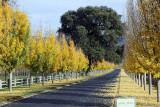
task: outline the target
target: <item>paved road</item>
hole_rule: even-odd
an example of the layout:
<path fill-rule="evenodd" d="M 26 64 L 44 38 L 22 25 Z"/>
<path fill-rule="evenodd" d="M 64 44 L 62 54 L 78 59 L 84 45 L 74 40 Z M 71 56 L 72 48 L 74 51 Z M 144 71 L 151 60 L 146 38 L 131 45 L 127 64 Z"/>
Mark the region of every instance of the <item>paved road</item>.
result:
<path fill-rule="evenodd" d="M 107 107 L 112 105 L 112 101 L 114 97 L 112 96 L 102 97 L 104 96 L 98 96 L 95 94 L 102 93 L 100 90 L 101 89 L 109 89 L 112 87 L 110 86 L 106 87 L 105 84 L 110 84 L 119 81 L 115 81 L 115 79 L 118 75 L 120 73 L 120 69 L 118 69 L 103 76 L 91 79 L 91 80 L 84 81 L 80 83 L 57 90 L 49 92 L 44 93 L 39 95 L 32 96 L 32 97 L 21 100 L 20 101 L 11 103 L 12 104 L 5 105 L 5 107 L 76 107 L 84 107 L 89 106 L 93 107 L 94 106 L 103 107 Z M 104 104 L 104 100 L 106 101 Z M 106 92 L 105 93 L 106 95 Z"/>

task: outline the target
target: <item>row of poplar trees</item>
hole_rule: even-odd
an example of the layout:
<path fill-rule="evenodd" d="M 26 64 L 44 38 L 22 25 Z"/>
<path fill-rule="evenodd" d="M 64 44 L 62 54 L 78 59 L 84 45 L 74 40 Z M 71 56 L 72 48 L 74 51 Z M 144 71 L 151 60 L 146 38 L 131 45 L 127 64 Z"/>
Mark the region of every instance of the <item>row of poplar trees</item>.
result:
<path fill-rule="evenodd" d="M 139 78 L 144 76 L 144 90 L 146 90 L 146 74 L 148 74 L 149 78 L 149 94 L 152 95 L 152 75 L 158 81 L 157 84 L 157 101 L 160 102 L 160 1 L 158 0 L 128 0 L 127 9 L 127 15 L 126 26 L 125 31 L 126 29 L 125 36 L 125 50 L 124 57 L 125 55 L 124 62 L 124 69 L 128 71 L 135 74 L 136 78 L 138 74 Z"/>
<path fill-rule="evenodd" d="M 36 73 L 42 73 L 42 85 L 44 85 L 44 74 L 49 72 L 49 70 L 52 74 L 52 84 L 53 82 L 53 73 L 56 72 L 61 72 L 59 71 L 68 72 L 66 71 L 74 72 L 87 71 L 89 63 L 88 58 L 84 55 L 82 50 L 74 45 L 74 43 L 71 39 L 67 41 L 64 36 L 57 38 L 55 38 L 54 34 L 51 32 L 44 34 L 42 29 L 38 31 L 32 36 L 31 34 L 30 27 L 31 25 L 29 20 L 25 12 L 21 12 L 21 11 L 17 9 L 13 9 L 13 7 L 6 2 L 5 3 L 4 1 L 2 5 L 2 0 L 0 2 L 0 57 L 0 67 L 1 67 L 3 71 L 7 71 L 9 74 L 9 90 L 12 91 L 12 74 L 16 69 L 21 68 L 25 68 L 29 69 L 30 73 L 30 77 L 29 88 L 31 85 L 31 77 Z M 114 66 L 111 64 L 104 61 L 100 62 L 99 62 L 94 65 L 93 66 L 93 70 L 104 70 Z"/>
<path fill-rule="evenodd" d="M 0 4 L 0 65 L 2 69 L 8 72 L 9 72 L 10 81 L 9 82 L 9 88 L 11 92 L 12 90 L 12 73 L 17 69 L 20 67 L 24 66 L 24 67 L 29 69 L 30 71 L 30 79 L 33 74 L 34 74 L 41 71 L 42 73 L 42 83 L 44 86 L 44 73 L 49 71 L 51 72 L 55 72 L 59 70 L 66 71 L 80 71 L 84 70 L 85 71 L 88 67 L 88 60 L 85 56 L 80 48 L 78 49 L 74 46 L 74 42 L 71 40 L 69 46 L 65 38 L 61 38 L 61 40 L 57 41 L 56 40 L 53 34 L 51 34 L 47 36 L 43 35 L 43 31 L 39 33 L 37 33 L 33 36 L 30 36 L 30 23 L 27 16 L 24 12 L 19 11 L 18 9 L 14 9 L 6 2 L 4 5 Z"/>

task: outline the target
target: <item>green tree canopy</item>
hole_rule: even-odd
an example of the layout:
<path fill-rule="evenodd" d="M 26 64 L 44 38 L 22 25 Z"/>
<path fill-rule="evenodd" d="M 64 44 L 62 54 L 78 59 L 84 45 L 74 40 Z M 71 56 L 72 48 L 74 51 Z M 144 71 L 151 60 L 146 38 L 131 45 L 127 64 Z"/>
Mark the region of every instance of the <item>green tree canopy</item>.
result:
<path fill-rule="evenodd" d="M 88 72 L 90 69 L 90 65 L 95 62 L 100 61 L 104 58 L 109 61 L 118 63 L 119 61 L 120 63 L 120 56 L 116 53 L 117 47 L 118 41 L 119 43 L 119 38 L 122 37 L 123 33 L 123 25 L 121 21 L 121 16 L 117 14 L 114 10 L 105 6 L 98 7 L 94 7 L 88 6 L 84 8 L 82 7 L 80 8 L 76 11 L 69 11 L 62 15 L 61 18 L 61 28 L 58 30 L 61 31 L 65 34 L 67 38 L 72 38 L 75 44 L 83 49 L 86 56 L 88 56 L 89 60 L 89 67 Z"/>

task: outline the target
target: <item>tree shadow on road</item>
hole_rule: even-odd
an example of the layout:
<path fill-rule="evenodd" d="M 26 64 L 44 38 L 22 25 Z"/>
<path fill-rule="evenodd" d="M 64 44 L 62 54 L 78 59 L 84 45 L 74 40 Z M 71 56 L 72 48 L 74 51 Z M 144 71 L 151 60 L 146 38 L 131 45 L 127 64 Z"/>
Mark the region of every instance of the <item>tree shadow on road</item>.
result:
<path fill-rule="evenodd" d="M 92 106 L 107 107 L 112 105 L 112 101 L 114 98 L 115 97 L 110 95 L 105 97 L 103 96 L 99 96 L 94 93 L 98 93 L 105 94 L 110 93 L 114 93 L 112 92 L 102 92 L 99 90 L 103 89 L 108 90 L 116 86 L 112 85 L 113 84 L 119 81 L 116 80 L 120 72 L 120 69 L 118 69 L 113 72 L 111 72 L 103 76 L 91 79 L 92 80 L 84 81 L 82 82 L 71 86 L 65 87 L 61 89 L 53 91 L 40 94 L 26 99 L 21 100 L 17 102 L 11 103 L 10 106 L 16 106 L 18 103 L 27 105 L 28 104 L 35 104 L 39 106 L 42 106 L 42 104 L 50 104 L 54 106 L 59 106 L 59 107 L 67 105 L 76 106 Z M 104 101 L 105 99 L 105 102 L 101 102 Z"/>

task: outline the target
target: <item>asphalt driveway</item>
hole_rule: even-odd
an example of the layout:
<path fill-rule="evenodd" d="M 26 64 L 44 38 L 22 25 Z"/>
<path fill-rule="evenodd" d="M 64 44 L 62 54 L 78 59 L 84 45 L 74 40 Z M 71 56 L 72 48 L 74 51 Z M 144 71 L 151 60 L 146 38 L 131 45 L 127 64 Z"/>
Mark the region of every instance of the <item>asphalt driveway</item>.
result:
<path fill-rule="evenodd" d="M 110 95 L 106 97 L 96 95 L 99 93 L 104 94 L 102 93 L 107 94 L 107 92 L 101 92 L 100 88 L 101 89 L 109 89 L 114 86 L 110 85 L 111 84 L 118 81 L 115 80 L 120 72 L 120 69 L 117 69 L 103 76 L 95 78 L 85 81 L 78 83 L 74 85 L 62 88 L 58 90 L 48 92 L 37 95 L 24 99 L 17 101 L 19 102 L 14 102 L 7 105 L 4 105 L 4 107 L 76 107 L 84 107 L 88 106 L 92 107 L 96 106 L 101 107 L 107 107 L 112 105 L 112 101 L 114 98 L 114 96 L 110 96 Z M 108 84 L 107 86 L 106 88 L 106 84 Z M 105 103 L 104 101 L 105 99 Z"/>

